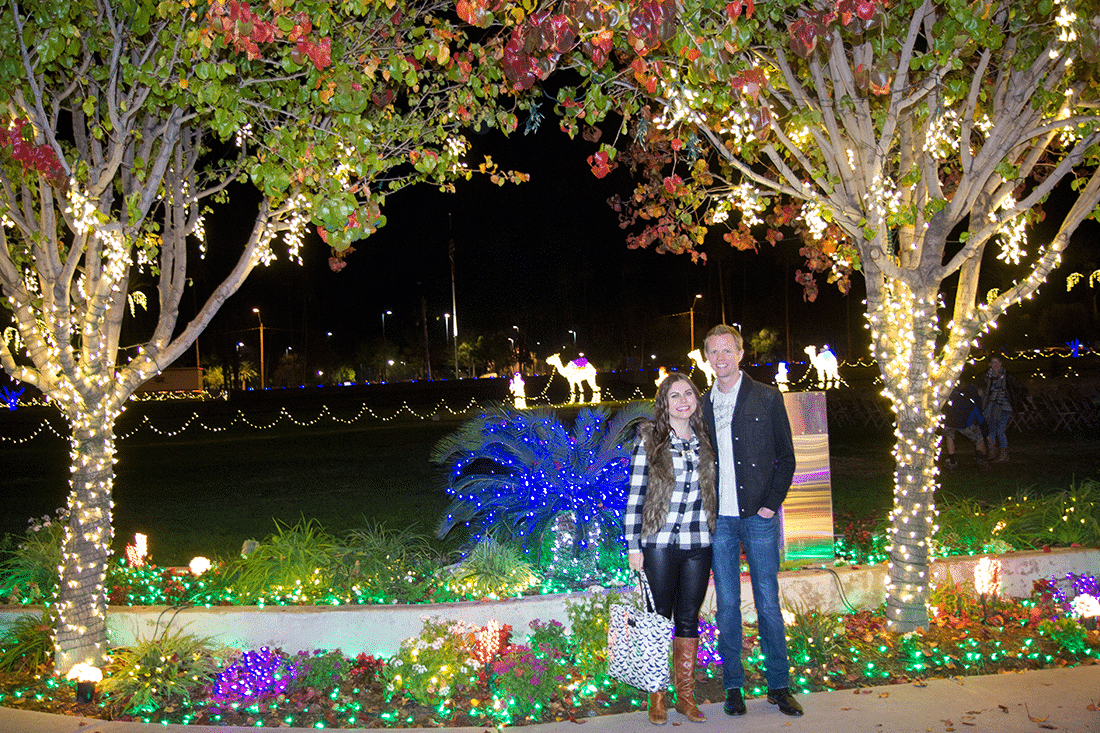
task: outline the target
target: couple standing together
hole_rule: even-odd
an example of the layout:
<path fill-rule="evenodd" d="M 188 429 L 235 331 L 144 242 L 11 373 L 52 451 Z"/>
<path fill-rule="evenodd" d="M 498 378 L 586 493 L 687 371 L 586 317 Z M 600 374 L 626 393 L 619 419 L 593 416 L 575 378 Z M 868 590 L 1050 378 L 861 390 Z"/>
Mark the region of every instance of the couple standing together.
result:
<path fill-rule="evenodd" d="M 740 564 L 742 547 L 748 560 L 768 687 L 767 699 L 787 715 L 802 716 L 803 709 L 790 693 L 785 630 L 778 597 L 780 546 L 778 510 L 788 494 L 795 468 L 792 434 L 781 392 L 753 380 L 739 369 L 744 347 L 739 331 L 721 324 L 709 331 L 704 342 L 705 358 L 715 374 L 714 386 L 702 396 L 685 376 L 672 374 L 660 383 L 655 402 L 655 420 L 642 424 L 631 461 L 630 493 L 624 519 L 630 569 L 644 571 L 653 593 L 657 613 L 674 619 L 673 676 L 677 709 L 695 723 L 707 720 L 694 701 L 699 615 L 713 568 L 717 604 L 718 650 L 723 660 L 724 712 L 733 716 L 746 714 L 743 690 L 746 676 L 741 660 L 742 636 Z M 650 693 L 648 716 L 655 726 L 667 723 L 665 692 Z"/>

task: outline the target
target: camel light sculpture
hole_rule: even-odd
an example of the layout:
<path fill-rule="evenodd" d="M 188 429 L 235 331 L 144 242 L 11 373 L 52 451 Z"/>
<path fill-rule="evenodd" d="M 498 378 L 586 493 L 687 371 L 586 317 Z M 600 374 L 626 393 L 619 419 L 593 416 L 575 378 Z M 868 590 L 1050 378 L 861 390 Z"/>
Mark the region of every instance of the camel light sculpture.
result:
<path fill-rule="evenodd" d="M 695 349 L 688 353 L 689 359 L 693 362 L 695 367 L 702 371 L 706 377 L 708 386 L 712 385 L 715 378 L 715 374 L 713 370 L 703 357 L 699 349 Z"/>
<path fill-rule="evenodd" d="M 812 365 L 817 374 L 819 388 L 824 389 L 835 388 L 840 385 L 840 378 L 838 370 L 838 361 L 827 345 L 823 346 L 821 351 L 817 352 L 816 348 L 812 345 L 805 348 L 805 352 L 809 357 Z"/>
<path fill-rule="evenodd" d="M 592 392 L 592 403 L 601 402 L 601 391 L 596 382 L 597 370 L 583 356 L 564 365 L 561 363 L 560 354 L 554 354 L 547 358 L 546 362 L 557 370 L 570 384 L 570 404 L 584 402 L 583 383 L 588 382 Z"/>

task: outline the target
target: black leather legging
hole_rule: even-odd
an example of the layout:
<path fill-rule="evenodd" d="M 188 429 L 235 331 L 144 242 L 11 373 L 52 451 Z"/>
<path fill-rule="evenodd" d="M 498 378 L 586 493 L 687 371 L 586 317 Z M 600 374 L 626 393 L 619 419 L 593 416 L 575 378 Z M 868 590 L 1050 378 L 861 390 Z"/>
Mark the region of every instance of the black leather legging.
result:
<path fill-rule="evenodd" d="M 699 636 L 698 627 L 699 613 L 708 587 L 711 568 L 712 550 L 710 546 L 693 550 L 684 550 L 672 547 L 656 547 L 644 546 L 643 551 L 643 567 L 654 597 L 655 610 L 663 616 L 673 618 L 676 637 L 695 638 Z"/>

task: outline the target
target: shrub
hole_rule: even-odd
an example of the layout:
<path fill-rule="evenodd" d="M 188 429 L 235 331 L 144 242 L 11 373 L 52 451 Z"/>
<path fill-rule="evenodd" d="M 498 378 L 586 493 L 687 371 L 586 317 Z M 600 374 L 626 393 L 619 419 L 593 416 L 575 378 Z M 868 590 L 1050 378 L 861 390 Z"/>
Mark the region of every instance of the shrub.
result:
<path fill-rule="evenodd" d="M 786 625 L 789 654 L 793 665 L 823 667 L 832 663 L 835 658 L 844 656 L 846 652 L 846 631 L 844 618 L 837 614 L 824 613 L 815 609 L 794 612 L 794 620 Z"/>
<path fill-rule="evenodd" d="M 476 599 L 487 598 L 494 599 L 521 595 L 523 591 L 536 584 L 538 579 L 532 567 L 524 558 L 522 552 L 515 547 L 503 544 L 490 537 L 478 543 L 462 562 L 452 570 L 448 586 L 457 596 L 467 596 Z"/>
<path fill-rule="evenodd" d="M 580 673 L 593 679 L 597 686 L 607 683 L 607 637 L 611 603 L 616 599 L 616 595 L 608 593 L 596 593 L 588 596 L 582 601 L 566 601 L 566 609 L 572 632 L 574 661 Z"/>
<path fill-rule="evenodd" d="M 561 622 L 554 620 L 545 623 L 536 619 L 530 623 L 531 631 L 527 638 L 528 644 L 533 648 L 552 648 L 561 659 L 573 660 L 576 644 L 573 638 L 565 631 L 565 627 Z"/>
<path fill-rule="evenodd" d="M 13 549 L 7 549 L 7 556 L 0 569 L 0 598 L 6 598 L 8 603 L 27 605 L 45 605 L 58 584 L 58 568 L 62 561 L 61 548 L 69 513 L 67 508 L 60 508 L 53 519 L 47 515 L 29 520 L 29 526 L 22 538 L 17 541 Z M 10 545 L 12 541 L 9 535 L 4 543 Z"/>
<path fill-rule="evenodd" d="M 458 691 L 475 688 L 483 665 L 476 657 L 476 628 L 462 622 L 444 621 L 437 618 L 425 619 L 424 627 L 419 635 L 403 641 L 399 650 L 382 672 L 382 676 L 388 700 L 402 693 L 426 706 L 439 707 L 449 702 Z"/>
<path fill-rule="evenodd" d="M 570 676 L 569 664 L 554 646 L 548 644 L 536 649 L 520 644 L 508 646 L 499 658 L 492 662 L 491 686 L 494 693 L 494 709 L 506 724 L 518 720 L 530 719 L 536 721 L 541 719 L 545 703 L 560 696 L 562 687 L 568 684 Z"/>
<path fill-rule="evenodd" d="M 290 685 L 291 690 L 297 690 L 311 688 L 320 692 L 327 692 L 340 683 L 342 677 L 347 674 L 351 666 L 339 650 L 327 652 L 319 649 L 311 653 L 302 651 L 297 654 L 293 661 L 297 673 Z"/>
<path fill-rule="evenodd" d="M 261 605 L 265 603 L 294 604 L 322 603 L 330 593 L 338 574 L 339 544 L 313 520 L 302 520 L 292 527 L 276 520 L 276 532 L 257 545 L 254 551 L 229 563 L 225 572 L 226 585 L 235 593 L 239 603 Z"/>
<path fill-rule="evenodd" d="M 1042 543 L 1060 546 L 1069 546 L 1078 545 L 1092 547 L 1100 546 L 1100 481 L 1087 480 L 1066 490 L 1047 495 L 1040 505 L 1040 526 L 1038 532 Z"/>
<path fill-rule="evenodd" d="M 5 628 L 0 639 L 0 672 L 15 673 L 34 673 L 41 669 L 51 669 L 53 650 L 53 621 L 48 608 L 39 616 L 28 614 L 21 616 Z"/>
<path fill-rule="evenodd" d="M 968 581 L 961 583 L 955 583 L 949 571 L 947 578 L 944 582 L 933 584 L 930 589 L 930 606 L 937 621 L 948 621 L 952 619 L 968 619 L 978 612 L 978 599 L 972 583 Z"/>
<path fill-rule="evenodd" d="M 443 556 L 434 549 L 427 538 L 408 528 L 396 531 L 382 526 L 368 523 L 362 528 L 348 531 L 340 552 L 340 569 L 343 576 L 338 580 L 346 590 L 349 598 L 359 603 L 410 603 L 449 600 L 437 591 L 444 586 L 438 581 L 437 572 L 443 565 Z"/>
<path fill-rule="evenodd" d="M 852 564 L 871 564 L 879 562 L 886 556 L 885 549 L 886 544 L 885 521 L 882 517 L 860 516 L 848 513 L 834 517 L 835 541 L 835 549 L 837 556 Z"/>
<path fill-rule="evenodd" d="M 215 669 L 209 640 L 180 632 L 173 633 L 167 629 L 160 637 L 139 642 L 135 647 L 117 650 L 100 689 L 110 700 L 112 705 L 128 713 L 149 712 L 165 706 L 174 698 L 181 698 L 184 703 L 189 704 L 193 694 L 199 692 L 213 680 Z"/>
<path fill-rule="evenodd" d="M 1070 654 L 1075 655 L 1088 653 L 1090 649 L 1088 642 L 1088 631 L 1077 621 L 1070 619 L 1063 619 L 1053 620 L 1047 619 L 1040 623 L 1039 628 L 1040 633 L 1051 638 L 1062 650 Z"/>
<path fill-rule="evenodd" d="M 348 673 L 350 681 L 354 684 L 363 686 L 368 685 L 381 673 L 386 664 L 386 660 L 377 658 L 372 655 L 368 655 L 365 653 L 360 653 Z"/>

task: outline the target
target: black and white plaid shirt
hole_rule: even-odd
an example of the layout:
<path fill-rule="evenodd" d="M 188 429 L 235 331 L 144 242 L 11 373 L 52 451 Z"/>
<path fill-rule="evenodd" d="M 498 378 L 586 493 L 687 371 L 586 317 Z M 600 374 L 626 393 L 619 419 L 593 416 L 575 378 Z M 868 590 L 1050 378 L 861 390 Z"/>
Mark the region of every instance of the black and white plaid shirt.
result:
<path fill-rule="evenodd" d="M 624 520 L 628 552 L 640 552 L 643 546 L 670 546 L 687 550 L 708 547 L 712 542 L 699 486 L 699 443 L 697 435 L 686 441 L 672 433 L 669 444 L 676 484 L 671 494 L 668 516 L 664 526 L 654 534 L 642 538 L 642 513 L 648 476 L 648 463 L 644 445 L 641 441 L 635 446 L 631 459 L 630 490 Z"/>

